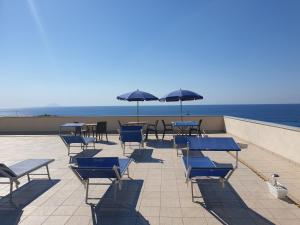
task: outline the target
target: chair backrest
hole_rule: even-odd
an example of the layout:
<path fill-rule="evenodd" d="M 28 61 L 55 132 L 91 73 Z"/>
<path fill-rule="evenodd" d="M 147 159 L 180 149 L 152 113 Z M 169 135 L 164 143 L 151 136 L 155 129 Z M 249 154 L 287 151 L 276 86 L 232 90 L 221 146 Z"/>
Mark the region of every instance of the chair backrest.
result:
<path fill-rule="evenodd" d="M 166 124 L 164 120 L 162 120 L 162 121 L 164 128 L 166 128 Z"/>
<path fill-rule="evenodd" d="M 118 123 L 121 129 L 122 125 L 122 124 L 120 120 L 118 120 Z"/>
<path fill-rule="evenodd" d="M 141 126 L 134 126 L 122 125 L 121 128 L 120 132 L 121 131 L 134 131 L 138 130 L 138 131 L 142 130 L 143 127 Z"/>
<path fill-rule="evenodd" d="M 202 123 L 202 119 L 200 119 L 198 123 L 198 129 L 200 132 L 200 128 Z"/>
<path fill-rule="evenodd" d="M 105 121 L 100 121 L 102 122 L 97 122 L 96 128 L 96 132 L 99 133 L 106 133 L 107 131 L 107 122 Z"/>
<path fill-rule="evenodd" d="M 174 138 L 174 144 L 178 145 L 179 146 L 187 146 L 188 142 L 189 142 L 189 138 L 196 137 L 198 136 L 195 135 L 176 135 L 172 138 Z"/>
<path fill-rule="evenodd" d="M 184 135 L 175 135 L 174 138 L 174 144 L 178 145 L 182 145 L 186 146 L 188 141 L 188 136 Z"/>
<path fill-rule="evenodd" d="M 18 176 L 8 167 L 4 164 L 0 163 L 0 177 L 13 178 L 14 178 Z"/>
<path fill-rule="evenodd" d="M 143 140 L 143 136 L 142 129 L 128 130 L 121 129 L 120 134 L 120 139 L 123 143 L 128 142 L 136 142 L 141 143 Z"/>
<path fill-rule="evenodd" d="M 78 167 L 77 170 L 80 175 L 83 179 L 92 178 L 118 178 L 115 170 L 117 170 L 118 174 L 120 174 L 119 161 L 118 157 L 86 157 L 84 158 L 77 158 L 77 163 Z"/>
<path fill-rule="evenodd" d="M 79 133 L 80 134 L 82 129 L 80 128 L 82 127 L 75 127 L 75 133 Z M 80 123 L 78 121 L 74 121 L 73 123 Z"/>

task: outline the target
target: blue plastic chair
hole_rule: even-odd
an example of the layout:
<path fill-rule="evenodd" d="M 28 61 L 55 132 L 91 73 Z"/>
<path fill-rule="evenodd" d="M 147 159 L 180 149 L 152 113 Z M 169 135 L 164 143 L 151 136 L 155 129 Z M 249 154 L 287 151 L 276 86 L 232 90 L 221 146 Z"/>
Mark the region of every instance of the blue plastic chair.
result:
<path fill-rule="evenodd" d="M 125 155 L 125 151 L 126 143 L 138 143 L 139 147 L 139 149 L 144 146 L 144 137 L 143 133 L 142 126 L 122 126 L 120 130 L 120 140 L 123 151 L 123 155 Z"/>
<path fill-rule="evenodd" d="M 100 199 L 98 198 L 89 198 L 88 195 L 89 189 L 89 185 L 110 185 L 107 183 L 90 183 L 89 179 L 96 178 L 104 178 L 112 180 L 112 184 L 117 184 L 121 190 L 121 183 L 122 177 L 126 174 L 129 178 L 129 166 L 132 160 L 128 158 L 124 159 L 121 159 L 117 157 L 96 157 L 94 158 L 77 158 L 77 167 L 73 166 L 71 167 L 76 174 L 81 180 L 85 184 L 86 192 L 86 204 L 89 199 Z"/>
<path fill-rule="evenodd" d="M 211 160 L 207 157 L 187 157 L 185 155 L 182 159 L 185 168 L 186 182 L 191 182 L 192 201 L 194 201 L 193 186 L 194 183 L 197 183 L 197 178 L 204 177 L 215 177 L 220 178 L 220 180 L 223 186 L 224 186 L 224 181 L 227 181 L 231 175 L 233 171 L 233 165 L 231 164 L 219 164 Z"/>

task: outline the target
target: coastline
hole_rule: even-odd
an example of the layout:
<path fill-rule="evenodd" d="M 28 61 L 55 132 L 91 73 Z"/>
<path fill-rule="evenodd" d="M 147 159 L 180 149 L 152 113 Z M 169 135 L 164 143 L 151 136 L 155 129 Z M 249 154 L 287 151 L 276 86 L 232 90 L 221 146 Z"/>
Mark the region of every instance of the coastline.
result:
<path fill-rule="evenodd" d="M 249 105 L 243 104 L 245 105 L 183 105 L 183 114 L 185 117 L 194 116 L 201 116 L 205 115 L 210 116 L 227 116 L 260 121 L 265 122 L 285 125 L 287 126 L 300 127 L 300 104 L 261 104 Z M 39 117 L 43 118 L 48 117 L 66 117 L 71 116 L 94 117 L 100 116 L 103 117 L 109 117 L 111 116 L 116 117 L 121 116 L 136 117 L 136 106 L 75 106 L 61 107 L 63 106 L 55 107 L 41 107 L 5 109 L 0 109 L 0 117 Z M 179 105 L 142 105 L 140 108 L 140 116 L 150 116 L 154 117 L 173 116 L 179 115 Z"/>

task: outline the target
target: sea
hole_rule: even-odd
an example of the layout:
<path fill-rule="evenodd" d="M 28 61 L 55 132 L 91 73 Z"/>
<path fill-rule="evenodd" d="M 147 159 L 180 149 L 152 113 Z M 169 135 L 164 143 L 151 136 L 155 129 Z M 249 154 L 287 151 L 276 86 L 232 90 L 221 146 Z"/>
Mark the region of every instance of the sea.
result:
<path fill-rule="evenodd" d="M 231 116 L 280 124 L 297 127 L 300 127 L 300 104 L 252 104 L 250 105 L 183 105 L 183 115 L 222 115 Z M 15 116 L 90 116 L 136 116 L 136 106 L 79 106 L 65 107 L 59 106 L 61 107 L 43 107 L 21 108 L 6 108 L 0 109 L 0 117 Z M 179 105 L 161 105 L 143 106 L 143 105 L 139 107 L 139 114 L 142 115 L 156 116 L 163 115 L 180 115 L 180 109 Z"/>

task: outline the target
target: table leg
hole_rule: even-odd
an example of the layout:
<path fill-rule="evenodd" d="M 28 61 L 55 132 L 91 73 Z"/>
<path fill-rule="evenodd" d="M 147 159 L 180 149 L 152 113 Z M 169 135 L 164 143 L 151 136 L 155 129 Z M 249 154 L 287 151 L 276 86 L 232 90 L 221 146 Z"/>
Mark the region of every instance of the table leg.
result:
<path fill-rule="evenodd" d="M 236 168 L 238 168 L 238 151 L 236 151 Z"/>

